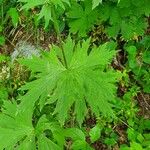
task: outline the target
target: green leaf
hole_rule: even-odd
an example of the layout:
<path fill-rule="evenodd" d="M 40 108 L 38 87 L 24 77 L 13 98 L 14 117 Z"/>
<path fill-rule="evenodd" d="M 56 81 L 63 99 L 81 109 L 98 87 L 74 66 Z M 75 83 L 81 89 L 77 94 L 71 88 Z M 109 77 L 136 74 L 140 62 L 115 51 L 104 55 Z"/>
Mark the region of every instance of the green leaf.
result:
<path fill-rule="evenodd" d="M 19 2 L 21 2 L 25 3 L 23 7 L 21 8 L 23 9 L 27 9 L 27 10 L 41 5 L 45 6 L 43 5 L 47 5 L 51 6 L 52 4 L 56 7 L 58 7 L 58 6 L 64 9 L 65 9 L 64 3 L 68 4 L 69 6 L 70 4 L 69 0 L 47 0 L 49 1 L 41 0 L 19 0 Z"/>
<path fill-rule="evenodd" d="M 102 3 L 102 0 L 93 0 L 92 3 L 92 9 L 96 8 L 99 4 L 100 3 Z"/>
<path fill-rule="evenodd" d="M 73 144 L 71 145 L 71 149 L 76 150 L 81 150 L 79 149 L 86 150 L 92 150 L 92 149 L 86 141 L 85 139 L 86 139 L 85 135 L 82 130 L 75 128 L 67 128 L 65 131 L 65 136 L 68 137 L 69 137 L 73 140 Z"/>
<path fill-rule="evenodd" d="M 0 57 L 0 63 L 7 60 L 7 56 L 1 54 Z"/>
<path fill-rule="evenodd" d="M 142 145 L 138 143 L 134 142 L 132 142 L 131 145 L 131 149 L 134 150 L 143 150 Z"/>
<path fill-rule="evenodd" d="M 65 133 L 66 137 L 71 137 L 72 139 L 76 141 L 76 140 L 85 141 L 85 135 L 82 130 L 81 130 L 77 128 L 69 128 L 65 130 Z"/>
<path fill-rule="evenodd" d="M 129 46 L 128 48 L 127 46 L 128 57 L 129 67 L 132 68 L 132 69 L 137 67 L 138 66 L 137 63 L 136 58 L 137 52 L 137 48 L 134 46 Z"/>
<path fill-rule="evenodd" d="M 4 87 L 0 85 L 0 106 L 2 102 L 8 99 L 8 92 L 7 88 Z"/>
<path fill-rule="evenodd" d="M 142 134 L 139 133 L 137 136 L 137 139 L 141 144 L 144 140 L 144 136 L 143 138 Z"/>
<path fill-rule="evenodd" d="M 5 102 L 3 113 L 0 114 L 0 141 L 1 139 L 0 145 L 0 149 L 3 149 L 8 147 L 13 146 L 19 141 L 22 140 L 23 137 L 27 136 L 31 136 L 33 131 L 33 128 L 31 124 L 31 117 L 30 120 L 30 124 L 23 124 L 25 123 L 20 121 L 25 118 L 23 117 L 25 116 L 20 115 L 18 112 L 17 104 L 15 103 L 11 104 L 10 102 Z"/>
<path fill-rule="evenodd" d="M 116 88 L 115 83 L 117 82 L 118 74 L 110 70 L 104 71 L 112 59 L 115 54 L 115 50 L 110 50 L 108 42 L 100 47 L 94 47 L 92 51 L 88 54 L 90 43 L 90 39 L 82 43 L 81 46 L 79 42 L 75 47 L 72 40 L 69 37 L 66 42 L 63 44 L 64 54 L 66 56 L 67 66 L 66 68 L 64 61 L 57 57 L 57 55 L 55 51 L 56 47 L 51 49 L 50 53 L 45 53 L 42 58 L 33 57 L 33 59 L 27 59 L 20 61 L 23 64 L 32 69 L 33 73 L 36 73 L 37 79 L 23 86 L 21 90 L 28 90 L 28 92 L 23 98 L 26 103 L 23 102 L 24 108 L 28 100 L 31 101 L 32 96 L 32 104 L 29 105 L 33 105 L 44 93 L 45 96 L 50 95 L 51 97 L 48 103 L 52 103 L 56 102 L 56 107 L 54 112 L 57 116 L 60 123 L 63 125 L 65 121 L 68 116 L 68 112 L 73 104 L 75 104 L 74 112 L 79 125 L 81 125 L 87 112 L 87 107 L 86 102 L 90 106 L 94 114 L 98 116 L 100 112 L 107 116 L 114 116 L 113 112 L 111 108 L 112 107 L 109 101 L 115 99 Z"/>
<path fill-rule="evenodd" d="M 25 3 L 22 8 L 23 9 L 29 10 L 30 9 L 40 5 L 44 5 L 45 1 L 46 0 L 19 0 L 19 2 L 21 2 Z"/>
<path fill-rule="evenodd" d="M 41 0 L 19 0 L 19 2 L 23 2 L 24 4 L 22 8 L 23 9 L 30 10 L 28 9 L 33 9 L 35 7 L 40 7 L 38 6 L 42 7 L 39 14 L 38 15 L 38 20 L 39 20 L 44 17 L 45 23 L 45 27 L 43 28 L 47 28 L 49 24 L 50 20 L 53 21 L 53 16 L 51 15 L 52 13 L 52 7 L 54 6 L 56 9 L 56 11 L 58 6 L 64 9 L 65 11 L 65 7 L 64 3 L 65 3 L 70 6 L 70 4 L 69 0 L 47 0 L 49 1 Z"/>
<path fill-rule="evenodd" d="M 51 132 L 53 135 L 52 140 L 53 138 L 55 142 L 56 141 L 60 148 L 63 148 L 65 140 L 65 136 L 64 131 L 57 122 L 51 122 L 47 119 L 45 115 L 43 115 L 39 120 L 37 125 L 35 129 L 35 132 L 37 136 L 41 136 L 42 133 L 46 130 L 52 131 Z"/>
<path fill-rule="evenodd" d="M 96 141 L 100 138 L 101 134 L 101 127 L 98 125 L 97 125 L 91 129 L 89 133 L 90 137 L 92 143 Z"/>
<path fill-rule="evenodd" d="M 48 26 L 51 19 L 52 21 L 51 10 L 51 6 L 49 5 L 43 5 L 41 10 L 39 14 L 38 20 L 40 20 L 43 16 L 45 20 L 45 28 L 44 26 L 45 30 Z"/>
<path fill-rule="evenodd" d="M 3 30 L 3 28 L 0 24 L 0 32 L 4 31 Z"/>
<path fill-rule="evenodd" d="M 41 150 L 61 150 L 61 148 L 49 139 L 43 135 L 41 135 L 38 139 L 38 149 Z"/>
<path fill-rule="evenodd" d="M 143 54 L 143 61 L 148 64 L 150 64 L 150 51 L 145 51 Z"/>
<path fill-rule="evenodd" d="M 104 143 L 110 146 L 114 146 L 116 144 L 116 140 L 113 138 L 106 138 L 104 141 Z"/>
<path fill-rule="evenodd" d="M 40 147 L 40 149 L 49 148 L 62 149 L 64 144 L 64 136 L 63 131 L 59 124 L 58 123 L 47 120 L 45 116 L 42 116 L 38 122 L 34 129 L 32 123 L 32 118 L 33 110 L 32 101 L 28 102 L 28 105 L 22 105 L 22 103 L 18 105 L 15 102 L 13 103 L 6 101 L 5 100 L 4 107 L 1 114 L 0 115 L 0 133 L 1 131 L 0 138 L 1 142 L 0 143 L 0 149 L 14 149 L 15 146 L 17 150 L 24 150 L 28 149 L 32 150 L 36 150 L 36 145 L 35 139 L 38 139 L 38 147 Z M 51 139 L 46 138 L 43 134 L 45 130 L 50 130 L 52 133 L 53 137 L 51 137 Z M 57 141 L 57 143 L 54 142 Z M 25 112 L 24 110 L 25 107 Z"/>
<path fill-rule="evenodd" d="M 128 139 L 132 141 L 136 141 L 137 136 L 137 132 L 136 131 L 132 129 L 128 129 L 127 131 L 128 135 Z"/>
<path fill-rule="evenodd" d="M 81 7 L 83 6 L 77 3 L 73 3 L 71 8 L 69 12 L 67 14 L 68 19 L 69 17 L 69 22 L 70 32 L 73 33 L 78 33 L 80 37 L 81 35 L 82 37 L 86 36 L 86 34 L 92 27 L 96 22 L 98 18 L 98 10 L 96 9 L 92 10 L 92 4 L 90 0 L 85 0 L 84 3 L 84 7 Z"/>
<path fill-rule="evenodd" d="M 14 27 L 17 27 L 19 20 L 19 16 L 18 12 L 16 8 L 10 8 L 8 11 L 8 15 L 11 17 L 12 21 Z"/>
<path fill-rule="evenodd" d="M 32 139 L 29 138 L 25 139 L 17 148 L 17 150 L 27 150 L 25 149 L 32 150 L 36 150 L 36 145 L 34 137 L 30 138 Z"/>
<path fill-rule="evenodd" d="M 70 147 L 74 150 L 82 150 L 80 149 L 85 150 L 93 150 L 93 148 L 92 148 L 84 141 L 76 140 L 78 141 L 73 142 L 72 146 Z"/>
<path fill-rule="evenodd" d="M 99 6 L 100 11 L 99 12 L 99 18 L 101 19 L 101 23 L 104 24 L 105 24 L 105 28 L 106 34 L 107 32 L 109 36 L 112 37 L 116 38 L 118 34 L 121 34 L 123 39 L 127 40 L 134 39 L 140 35 L 144 35 L 145 31 L 146 30 L 148 26 L 147 22 L 143 16 L 143 15 L 148 14 L 149 11 L 147 7 L 146 3 L 150 3 L 146 0 L 142 1 L 136 1 L 122 0 L 117 2 L 119 3 L 114 3 L 118 1 L 117 0 L 113 1 L 108 1 Z M 102 22 L 105 21 L 105 23 Z"/>
<path fill-rule="evenodd" d="M 0 36 L 0 46 L 4 45 L 5 43 L 5 37 L 4 36 Z"/>

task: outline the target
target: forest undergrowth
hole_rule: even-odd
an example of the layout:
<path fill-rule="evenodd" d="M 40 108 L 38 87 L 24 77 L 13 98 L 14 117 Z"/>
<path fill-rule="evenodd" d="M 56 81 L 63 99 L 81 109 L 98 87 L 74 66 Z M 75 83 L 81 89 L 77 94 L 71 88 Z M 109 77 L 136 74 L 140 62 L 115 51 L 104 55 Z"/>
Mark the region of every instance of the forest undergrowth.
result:
<path fill-rule="evenodd" d="M 150 0 L 47 0 L 0 0 L 0 150 L 150 150 Z"/>

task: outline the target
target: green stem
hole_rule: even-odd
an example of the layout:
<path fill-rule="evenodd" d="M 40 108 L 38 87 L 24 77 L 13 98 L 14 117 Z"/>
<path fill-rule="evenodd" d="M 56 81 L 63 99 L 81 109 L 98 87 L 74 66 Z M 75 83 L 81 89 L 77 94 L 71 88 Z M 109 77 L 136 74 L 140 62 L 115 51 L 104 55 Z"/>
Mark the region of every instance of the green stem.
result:
<path fill-rule="evenodd" d="M 58 40 L 59 40 L 59 43 L 61 48 L 64 61 L 64 66 L 65 64 L 66 68 L 68 68 L 66 59 L 65 54 L 63 47 L 63 45 L 60 31 L 58 22 L 56 14 L 55 6 L 53 4 L 51 8 L 52 10 L 52 16 L 54 24 L 54 28 L 56 32 Z"/>

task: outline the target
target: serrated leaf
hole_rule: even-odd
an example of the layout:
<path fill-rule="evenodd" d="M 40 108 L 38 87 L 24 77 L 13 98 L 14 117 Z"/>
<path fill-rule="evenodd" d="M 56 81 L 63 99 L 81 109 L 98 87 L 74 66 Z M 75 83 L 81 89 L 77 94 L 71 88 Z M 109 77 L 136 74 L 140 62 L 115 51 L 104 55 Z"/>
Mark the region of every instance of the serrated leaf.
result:
<path fill-rule="evenodd" d="M 38 20 L 39 20 L 44 17 L 45 23 L 45 27 L 44 28 L 46 29 L 48 27 L 50 20 L 53 20 L 51 16 L 51 6 L 49 5 L 43 5 L 41 10 L 39 14 Z"/>
<path fill-rule="evenodd" d="M 49 93 L 51 96 L 52 103 L 56 102 L 56 106 L 54 114 L 57 114 L 58 119 L 61 124 L 64 124 L 65 120 L 68 116 L 68 112 L 73 104 L 75 104 L 75 112 L 76 118 L 80 125 L 82 124 L 85 115 L 87 111 L 87 107 L 86 103 L 88 103 L 94 113 L 98 116 L 101 111 L 105 116 L 109 115 L 113 116 L 113 112 L 111 108 L 112 107 L 109 101 L 115 98 L 116 87 L 114 83 L 116 82 L 118 75 L 110 71 L 104 72 L 104 70 L 111 60 L 115 54 L 115 51 L 110 49 L 107 43 L 99 47 L 94 47 L 92 51 L 88 54 L 90 43 L 90 39 L 82 43 L 82 45 L 78 44 L 75 47 L 72 41 L 69 37 L 63 46 L 64 51 L 64 55 L 66 55 L 67 67 L 63 61 L 57 58 L 57 55 L 52 47 L 51 52 L 42 58 L 37 59 L 33 57 L 33 59 L 28 59 L 22 60 L 22 64 L 24 64 L 33 70 L 36 74 L 37 80 L 28 83 L 22 87 L 22 90 L 28 90 L 29 92 L 24 97 L 24 101 L 31 101 L 31 97 L 36 97 L 32 101 L 32 106 L 44 93 L 46 97 Z M 78 109 L 84 107 L 80 110 Z M 38 60 L 41 59 L 41 61 Z"/>
<path fill-rule="evenodd" d="M 52 8 L 53 6 L 57 9 L 58 6 L 64 9 L 65 11 L 65 7 L 64 3 L 65 3 L 70 6 L 70 1 L 68 0 L 47 0 L 49 1 L 41 0 L 19 0 L 19 2 L 23 2 L 25 4 L 22 7 L 22 9 L 26 9 L 27 10 L 35 8 L 33 7 L 38 7 L 38 6 L 42 7 L 39 14 L 38 15 L 38 20 L 44 17 L 45 23 L 45 27 L 43 28 L 47 28 L 49 24 L 50 20 L 53 21 L 53 16 L 51 15 L 52 13 Z"/>
<path fill-rule="evenodd" d="M 84 3 L 84 7 L 81 7 L 83 6 L 77 3 L 73 3 L 73 4 L 70 10 L 67 14 L 68 18 L 69 18 L 69 22 L 70 32 L 73 33 L 78 33 L 80 37 L 81 35 L 82 37 L 86 36 L 86 34 L 96 22 L 98 18 L 98 10 L 96 9 L 92 10 L 92 2 L 89 0 L 85 0 Z"/>
<path fill-rule="evenodd" d="M 20 116 L 17 112 L 17 107 L 16 103 L 11 104 L 10 101 L 8 104 L 8 102 L 3 106 L 5 106 L 5 110 L 2 111 L 4 112 L 0 114 L 0 141 L 1 139 L 0 145 L 0 149 L 2 149 L 6 148 L 10 146 L 14 146 L 18 141 L 22 140 L 23 137 L 28 136 L 33 132 L 33 128 L 31 124 L 24 124 L 24 122 L 20 122 L 20 118 L 24 118 L 24 116 Z M 30 120 L 31 122 L 31 117 Z"/>
<path fill-rule="evenodd" d="M 28 149 L 32 150 L 36 150 L 37 144 L 35 140 L 36 139 L 38 138 L 39 148 L 41 145 L 45 148 L 49 147 L 50 148 L 54 147 L 61 149 L 63 149 L 62 148 L 64 144 L 64 138 L 63 131 L 59 124 L 57 123 L 48 121 L 45 116 L 41 117 L 38 123 L 35 128 L 33 128 L 32 121 L 33 108 L 32 101 L 27 103 L 29 104 L 23 106 L 27 109 L 26 110 L 25 112 L 22 105 L 22 103 L 18 105 L 15 103 L 11 103 L 6 101 L 4 104 L 4 107 L 1 114 L 0 115 L 0 133 L 1 131 L 0 138 L 1 142 L 0 143 L 0 149 L 14 149 L 14 147 L 16 147 L 15 149 L 20 150 L 24 150 Z M 45 130 L 51 130 L 54 138 L 51 139 L 46 138 L 43 134 Z M 52 140 L 56 139 L 57 143 L 56 143 Z"/>

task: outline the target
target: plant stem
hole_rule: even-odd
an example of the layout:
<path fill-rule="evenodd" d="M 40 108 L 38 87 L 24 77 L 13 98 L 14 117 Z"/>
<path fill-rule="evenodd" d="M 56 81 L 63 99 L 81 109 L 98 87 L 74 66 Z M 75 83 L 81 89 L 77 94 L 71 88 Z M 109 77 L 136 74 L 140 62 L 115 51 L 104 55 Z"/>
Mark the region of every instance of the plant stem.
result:
<path fill-rule="evenodd" d="M 60 31 L 58 22 L 56 14 L 55 6 L 53 4 L 51 8 L 52 10 L 52 16 L 54 24 L 54 28 L 56 32 L 58 40 L 59 40 L 59 43 L 61 48 L 64 61 L 64 66 L 65 64 L 66 68 L 68 68 L 66 59 L 65 54 L 63 47 L 63 45 Z"/>

